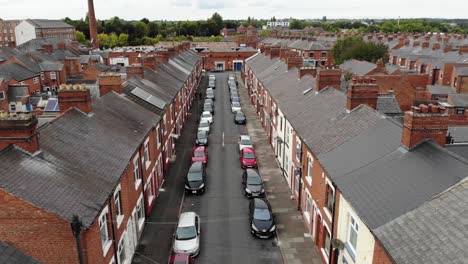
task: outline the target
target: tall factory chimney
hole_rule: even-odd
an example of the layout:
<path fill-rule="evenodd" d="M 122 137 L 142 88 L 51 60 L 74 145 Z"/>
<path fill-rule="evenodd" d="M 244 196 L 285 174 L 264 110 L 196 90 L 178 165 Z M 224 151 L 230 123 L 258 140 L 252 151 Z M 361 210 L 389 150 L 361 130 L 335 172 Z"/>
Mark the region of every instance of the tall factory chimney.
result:
<path fill-rule="evenodd" d="M 96 19 L 95 15 L 94 8 L 93 0 L 88 0 L 88 10 L 89 24 L 90 36 L 91 44 L 94 49 L 98 49 L 99 47 L 98 37 L 97 30 Z"/>

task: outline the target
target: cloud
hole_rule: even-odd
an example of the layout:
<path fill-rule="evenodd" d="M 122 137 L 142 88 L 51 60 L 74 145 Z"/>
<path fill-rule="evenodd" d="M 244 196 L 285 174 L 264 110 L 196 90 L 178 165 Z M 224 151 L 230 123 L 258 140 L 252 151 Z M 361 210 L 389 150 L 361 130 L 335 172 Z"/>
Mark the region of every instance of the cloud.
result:
<path fill-rule="evenodd" d="M 221 9 L 228 8 L 233 6 L 231 1 L 223 0 L 199 0 L 198 3 L 198 8 L 203 9 Z"/>
<path fill-rule="evenodd" d="M 259 0 L 261 1 L 254 1 L 249 3 L 248 6 L 255 7 L 264 7 L 268 6 L 269 3 L 267 1 L 263 1 Z"/>
<path fill-rule="evenodd" d="M 171 5 L 177 7 L 183 7 L 192 6 L 192 1 L 190 0 L 171 0 Z"/>

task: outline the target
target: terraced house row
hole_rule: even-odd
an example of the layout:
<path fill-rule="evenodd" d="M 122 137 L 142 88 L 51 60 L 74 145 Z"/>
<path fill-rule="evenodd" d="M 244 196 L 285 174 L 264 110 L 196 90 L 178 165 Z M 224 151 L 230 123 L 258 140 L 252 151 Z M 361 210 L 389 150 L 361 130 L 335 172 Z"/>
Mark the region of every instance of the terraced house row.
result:
<path fill-rule="evenodd" d="M 468 188 L 468 159 L 467 130 L 463 127 L 452 127 L 449 121 L 449 114 L 442 103 L 418 104 L 415 100 L 402 115 L 392 115 L 395 109 L 400 109 L 394 96 L 382 92 L 375 79 L 356 75 L 348 82 L 344 80 L 341 69 L 323 68 L 312 71 L 297 60 L 300 54 L 265 45 L 264 51 L 248 59 L 242 75 L 253 105 L 256 109 L 293 196 L 303 216 L 304 223 L 324 263 L 356 264 L 371 263 L 464 263 L 468 257 L 466 249 L 468 233 L 465 223 Z M 450 130 L 456 142 L 466 143 L 447 144 Z M 391 89 L 396 89 L 397 84 L 393 84 Z"/>
<path fill-rule="evenodd" d="M 145 219 L 151 212 L 168 168 L 175 154 L 175 144 L 186 119 L 202 74 L 201 58 L 196 53 L 181 46 L 175 53 L 159 55 L 165 58 L 158 62 L 156 58 L 147 59 L 142 63 L 130 65 L 126 68 L 127 80 L 123 81 L 120 74 L 111 72 L 100 74 L 96 86 L 63 84 L 58 87 L 57 96 L 60 115 L 48 121 L 37 114 L 1 112 L 0 117 L 0 166 L 2 170 L 0 180 L 0 262 L 39 263 L 128 263 L 135 251 L 138 240 L 145 226 Z"/>

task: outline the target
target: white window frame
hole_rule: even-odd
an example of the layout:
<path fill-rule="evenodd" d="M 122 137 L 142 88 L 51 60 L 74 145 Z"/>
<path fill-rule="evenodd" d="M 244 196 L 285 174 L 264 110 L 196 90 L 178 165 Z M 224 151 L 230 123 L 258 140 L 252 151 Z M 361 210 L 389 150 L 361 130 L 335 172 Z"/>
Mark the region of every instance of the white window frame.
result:
<path fill-rule="evenodd" d="M 331 223 L 332 219 L 332 213 L 333 212 L 329 211 L 327 204 L 325 204 L 325 206 L 323 208 L 324 211 L 326 216 L 327 216 Z M 325 182 L 330 188 L 332 190 L 334 199 L 335 199 L 335 193 L 336 191 L 331 182 L 328 178 L 325 178 Z M 322 177 L 324 177 L 324 173 L 322 173 Z M 328 203 L 328 200 L 326 200 L 326 203 Z M 336 203 L 336 201 L 333 202 Z M 327 193 L 326 194 L 327 196 Z"/>
<path fill-rule="evenodd" d="M 45 76 L 44 72 L 41 72 L 40 75 L 41 80 L 45 80 Z"/>
<path fill-rule="evenodd" d="M 296 156 L 295 154 L 296 158 L 295 156 L 297 162 L 300 163 L 301 163 L 301 159 L 300 161 L 301 157 L 297 155 L 299 154 L 297 153 L 301 153 L 297 151 L 299 150 L 302 151 L 301 147 L 302 149 L 301 139 L 300 141 L 299 137 L 296 136 L 296 147 L 295 145 L 296 151 Z"/>
<path fill-rule="evenodd" d="M 156 134 L 156 137 L 157 147 L 160 147 L 161 143 L 160 133 L 159 130 L 159 126 L 157 126 L 155 130 Z"/>
<path fill-rule="evenodd" d="M 57 79 L 56 76 L 56 72 L 52 71 L 49 73 L 51 80 L 56 80 Z"/>
<path fill-rule="evenodd" d="M 119 242 L 116 254 L 117 254 L 118 262 L 121 263 L 127 263 L 124 261 L 128 258 L 126 258 L 122 261 L 120 258 L 120 253 L 126 249 L 125 246 L 125 240 L 124 240 L 126 236 L 126 232 L 124 232 L 121 237 Z"/>
<path fill-rule="evenodd" d="M 328 255 L 327 252 L 324 247 L 322 249 L 321 247 L 321 252 L 324 257 L 324 258 L 327 264 L 328 263 L 329 255 L 331 252 L 328 252 Z M 324 226 L 326 230 L 329 235 L 330 239 L 330 245 L 331 243 L 331 238 L 332 240 L 330 229 L 327 225 L 325 221 L 323 221 L 323 226 Z M 324 245 L 325 243 L 325 236 L 324 238 Z M 328 248 L 327 250 L 329 251 L 330 249 Z"/>
<path fill-rule="evenodd" d="M 306 197 L 305 210 L 304 215 L 305 213 L 305 217 L 309 224 L 312 220 L 312 212 L 311 214 L 313 207 L 313 200 L 309 192 L 306 189 Z"/>
<path fill-rule="evenodd" d="M 33 83 L 36 84 L 40 83 L 39 82 L 39 77 L 34 77 L 33 79 Z"/>
<path fill-rule="evenodd" d="M 145 140 L 144 145 L 144 152 L 145 164 L 145 168 L 148 169 L 151 164 L 151 159 L 149 144 L 149 137 Z"/>
<path fill-rule="evenodd" d="M 121 185 L 119 184 L 116 188 L 113 195 L 115 207 L 116 207 L 116 212 L 117 228 L 119 228 L 122 223 L 124 218 L 124 214 L 122 206 L 122 200 L 121 196 L 122 194 L 121 189 Z M 120 212 L 122 214 L 119 214 L 119 210 Z M 118 199 L 115 197 L 118 196 Z"/>
<path fill-rule="evenodd" d="M 141 231 L 144 225 L 145 219 L 145 209 L 143 203 L 143 195 L 141 195 L 138 201 L 135 209 L 137 213 L 136 216 L 138 216 L 138 211 L 142 210 L 141 213 L 142 217 L 137 219 L 138 225 L 138 230 Z"/>
<path fill-rule="evenodd" d="M 138 188 L 143 180 L 141 178 L 142 176 L 140 172 L 139 165 L 138 159 L 139 161 L 139 154 L 137 154 L 133 160 L 133 170 L 135 185 L 135 189 L 139 189 Z"/>
<path fill-rule="evenodd" d="M 312 180 L 313 174 L 313 164 L 314 160 L 313 156 L 309 153 L 307 155 L 307 169 L 308 169 L 306 177 L 305 177 L 310 187 L 313 183 L 313 178 Z"/>
<path fill-rule="evenodd" d="M 346 241 L 349 247 L 353 252 L 352 252 L 355 256 L 357 252 L 357 245 L 359 234 L 359 225 L 357 221 L 357 217 L 351 212 L 348 212 L 348 224 L 347 241 Z M 352 245 L 351 241 L 350 243 L 351 231 L 354 231 L 356 234 L 356 245 Z M 354 221 L 354 225 L 352 224 L 352 220 Z"/>
<path fill-rule="evenodd" d="M 112 244 L 112 240 L 110 238 L 109 234 L 109 230 L 107 218 L 108 210 L 109 212 L 108 206 L 106 206 L 102 211 L 99 217 L 99 233 L 102 245 L 103 255 L 104 256 L 106 256 Z M 103 242 L 101 236 L 101 228 L 104 223 L 105 223 L 107 236 L 107 241 Z M 105 216 L 105 221 L 103 221 L 103 219 Z"/>

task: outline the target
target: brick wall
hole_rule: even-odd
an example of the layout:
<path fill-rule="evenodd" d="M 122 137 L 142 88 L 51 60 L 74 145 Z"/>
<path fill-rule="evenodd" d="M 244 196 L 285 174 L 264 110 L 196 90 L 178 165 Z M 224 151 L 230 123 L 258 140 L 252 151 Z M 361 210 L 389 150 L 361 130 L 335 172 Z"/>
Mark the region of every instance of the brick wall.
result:
<path fill-rule="evenodd" d="M 375 240 L 375 242 L 373 258 L 372 264 L 392 264 L 394 263 L 386 252 L 380 244 L 381 243 L 377 240 Z"/>

